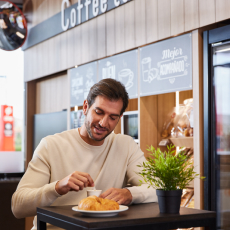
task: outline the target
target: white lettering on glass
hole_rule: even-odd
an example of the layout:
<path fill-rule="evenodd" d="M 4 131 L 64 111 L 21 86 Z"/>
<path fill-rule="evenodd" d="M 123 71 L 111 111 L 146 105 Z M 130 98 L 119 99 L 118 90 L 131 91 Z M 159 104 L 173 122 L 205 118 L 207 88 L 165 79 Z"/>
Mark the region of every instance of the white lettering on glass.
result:
<path fill-rule="evenodd" d="M 183 53 L 181 48 L 176 49 L 176 48 L 175 46 L 173 50 L 167 49 L 162 51 L 162 59 L 166 59 L 171 58 L 172 60 L 179 55 L 183 55 L 181 54 Z"/>
<path fill-rule="evenodd" d="M 69 25 L 69 20 L 68 18 L 65 25 L 64 19 L 65 17 L 64 11 L 65 9 L 65 4 L 66 4 L 68 8 L 70 5 L 70 4 L 69 0 L 64 0 L 62 1 L 61 10 L 61 24 L 63 31 L 66 31 L 68 29 Z"/>
<path fill-rule="evenodd" d="M 125 3 L 129 0 L 123 0 L 124 4 Z"/>
<path fill-rule="evenodd" d="M 71 27 L 74 27 L 76 24 L 76 12 L 75 8 L 72 8 L 70 15 L 70 19 Z"/>
<path fill-rule="evenodd" d="M 86 22 L 88 20 L 89 16 L 89 12 L 88 7 L 91 3 L 91 0 L 85 0 L 85 5 L 84 3 L 86 10 Z"/>
<path fill-rule="evenodd" d="M 114 0 L 114 4 L 116 7 L 120 5 L 120 0 Z"/>
<path fill-rule="evenodd" d="M 101 12 L 101 13 L 105 13 L 107 9 L 107 0 L 101 0 L 101 6 L 100 4 Z"/>
<path fill-rule="evenodd" d="M 181 61 L 176 61 L 165 64 L 162 64 L 160 67 L 160 75 L 166 75 L 174 73 L 179 73 L 184 72 L 185 68 L 184 67 L 184 60 L 179 60 Z"/>
<path fill-rule="evenodd" d="M 99 0 L 93 0 L 92 4 L 93 2 L 92 12 L 94 17 L 96 17 L 97 16 L 99 12 L 99 7 L 98 9 L 99 5 Z"/>
<path fill-rule="evenodd" d="M 83 8 L 83 4 L 81 4 L 81 0 L 78 0 L 78 4 L 77 8 L 78 12 L 78 24 L 81 24 L 81 9 Z"/>

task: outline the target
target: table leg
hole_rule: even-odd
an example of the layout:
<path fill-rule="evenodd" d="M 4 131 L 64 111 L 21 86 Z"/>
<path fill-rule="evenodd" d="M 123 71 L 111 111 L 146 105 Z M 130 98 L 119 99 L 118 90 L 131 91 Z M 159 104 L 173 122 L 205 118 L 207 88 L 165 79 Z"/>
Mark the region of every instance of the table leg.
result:
<path fill-rule="evenodd" d="M 37 230 L 46 230 L 46 222 L 40 221 L 42 220 L 37 219 Z"/>

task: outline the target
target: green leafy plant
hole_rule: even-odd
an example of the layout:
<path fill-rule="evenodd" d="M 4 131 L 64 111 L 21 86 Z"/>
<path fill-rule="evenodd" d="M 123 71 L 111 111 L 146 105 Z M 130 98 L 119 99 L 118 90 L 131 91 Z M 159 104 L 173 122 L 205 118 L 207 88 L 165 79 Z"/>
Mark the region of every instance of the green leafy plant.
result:
<path fill-rule="evenodd" d="M 160 189 L 166 191 L 174 190 L 183 189 L 195 178 L 205 179 L 204 177 L 200 177 L 199 174 L 194 171 L 194 167 L 192 162 L 188 160 L 188 158 L 183 151 L 175 155 L 175 151 L 173 150 L 174 146 L 173 145 L 167 146 L 169 152 L 163 152 L 158 148 L 156 151 L 152 144 L 150 148 L 148 145 L 147 151 L 149 151 L 150 157 L 147 158 L 147 161 L 142 164 L 138 165 L 138 167 L 142 167 L 142 170 L 137 173 L 143 177 L 144 182 L 156 189 Z M 141 179 L 140 181 L 141 185 L 143 182 Z"/>

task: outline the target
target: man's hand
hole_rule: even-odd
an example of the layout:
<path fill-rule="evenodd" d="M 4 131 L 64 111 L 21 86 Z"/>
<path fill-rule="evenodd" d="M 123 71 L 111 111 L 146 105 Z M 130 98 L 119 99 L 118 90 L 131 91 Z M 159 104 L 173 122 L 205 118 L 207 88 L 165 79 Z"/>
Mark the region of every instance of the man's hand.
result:
<path fill-rule="evenodd" d="M 111 188 L 109 189 L 100 195 L 101 198 L 104 198 L 116 201 L 117 202 L 121 205 L 129 205 L 131 203 L 132 199 L 132 195 L 128 189 L 123 189 Z"/>
<path fill-rule="evenodd" d="M 62 195 L 66 194 L 70 191 L 76 191 L 83 190 L 83 188 L 88 187 L 94 187 L 94 182 L 90 175 L 87 173 L 75 171 L 76 172 L 74 172 L 63 179 L 57 182 L 55 186 L 55 190 L 56 190 L 58 194 Z"/>

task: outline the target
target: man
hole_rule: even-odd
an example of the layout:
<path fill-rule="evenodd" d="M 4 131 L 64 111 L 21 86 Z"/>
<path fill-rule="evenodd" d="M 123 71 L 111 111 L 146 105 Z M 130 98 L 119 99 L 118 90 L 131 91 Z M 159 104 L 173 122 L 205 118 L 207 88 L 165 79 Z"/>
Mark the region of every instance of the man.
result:
<path fill-rule="evenodd" d="M 112 133 L 128 104 L 128 95 L 123 85 L 118 81 L 111 79 L 104 79 L 92 86 L 87 98 L 84 102 L 83 107 L 83 112 L 85 116 L 85 120 L 82 127 L 43 138 L 34 153 L 33 158 L 29 164 L 28 168 L 12 198 L 12 211 L 17 218 L 36 215 L 36 207 L 41 206 L 56 205 L 77 205 L 81 199 L 86 197 L 87 187 L 92 187 L 94 186 L 102 191 L 101 197 L 117 201 L 120 204 L 128 205 L 132 203 L 153 202 L 157 201 L 155 190 L 151 188 L 148 189 L 146 184 L 139 186 L 139 179 L 142 179 L 136 174 L 140 169 L 136 166 L 145 160 L 143 153 L 131 137 L 124 135 Z M 33 229 L 36 229 L 36 219 L 35 217 Z M 125 188 L 128 184 L 132 186 Z"/>

